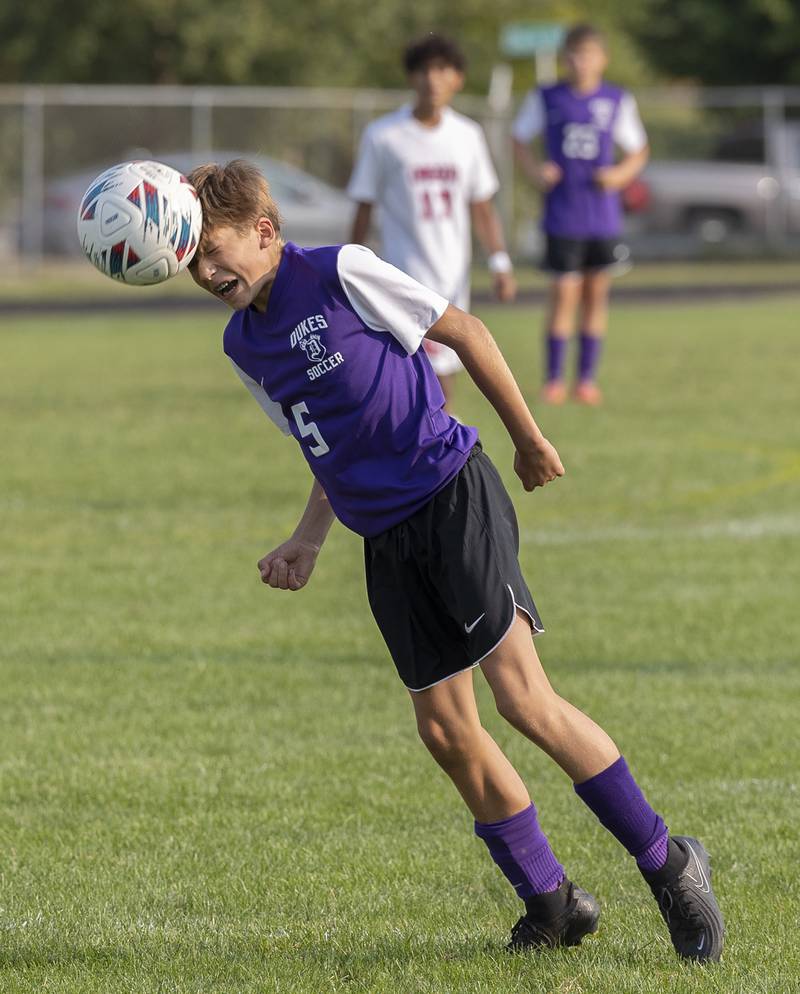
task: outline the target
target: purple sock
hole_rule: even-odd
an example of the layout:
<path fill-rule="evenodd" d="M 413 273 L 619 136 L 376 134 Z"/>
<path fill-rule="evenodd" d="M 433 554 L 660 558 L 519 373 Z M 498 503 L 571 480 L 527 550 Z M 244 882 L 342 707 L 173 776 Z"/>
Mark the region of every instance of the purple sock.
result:
<path fill-rule="evenodd" d="M 593 381 L 596 375 L 603 344 L 603 337 L 584 332 L 580 333 L 579 345 L 578 378 L 580 382 Z"/>
<path fill-rule="evenodd" d="M 643 871 L 652 872 L 662 867 L 666 861 L 668 844 L 668 831 L 661 817 L 650 807 L 631 774 L 624 758 L 620 756 L 618 760 L 602 772 L 582 783 L 573 785 L 576 792 L 603 824 L 629 852 Z"/>
<path fill-rule="evenodd" d="M 475 833 L 484 840 L 493 859 L 514 888 L 520 898 L 524 900 L 539 894 L 555 891 L 564 877 L 564 869 L 555 857 L 547 839 L 539 825 L 535 805 L 531 804 L 528 808 L 509 818 L 495 823 L 485 823 L 475 822 Z"/>
<path fill-rule="evenodd" d="M 563 379 L 564 368 L 568 342 L 566 338 L 560 337 L 549 332 L 545 339 L 546 349 L 546 382 L 557 381 Z"/>

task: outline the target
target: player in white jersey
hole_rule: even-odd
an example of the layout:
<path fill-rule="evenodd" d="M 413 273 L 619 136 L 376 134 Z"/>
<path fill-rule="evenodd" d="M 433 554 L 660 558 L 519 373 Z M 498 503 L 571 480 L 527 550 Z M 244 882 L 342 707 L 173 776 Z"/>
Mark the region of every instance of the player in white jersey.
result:
<path fill-rule="evenodd" d="M 499 184 L 482 128 L 476 122 L 452 110 L 449 105 L 464 83 L 465 59 L 458 46 L 444 37 L 430 35 L 406 48 L 404 62 L 409 81 L 416 94 L 415 102 L 378 119 L 366 128 L 347 193 L 357 204 L 350 241 L 363 244 L 367 239 L 374 207 L 380 209 L 381 257 L 464 310 L 470 310 L 471 224 L 475 228 L 494 274 L 495 291 L 500 300 L 513 300 L 516 290 L 511 261 L 506 250 L 501 222 L 492 201 Z M 453 350 L 426 339 L 424 345 L 450 406 L 453 376 L 462 366 Z"/>

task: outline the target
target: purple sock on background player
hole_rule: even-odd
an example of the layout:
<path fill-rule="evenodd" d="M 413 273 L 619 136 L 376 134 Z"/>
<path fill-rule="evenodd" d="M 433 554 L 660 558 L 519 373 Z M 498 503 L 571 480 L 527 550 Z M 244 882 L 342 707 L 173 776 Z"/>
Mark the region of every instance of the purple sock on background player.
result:
<path fill-rule="evenodd" d="M 566 338 L 560 337 L 549 332 L 545 339 L 546 347 L 546 368 L 547 372 L 546 379 L 547 382 L 556 381 L 563 379 L 564 368 L 568 342 Z"/>
<path fill-rule="evenodd" d="M 578 378 L 580 382 L 593 381 L 595 378 L 603 346 L 603 337 L 582 332 L 579 339 Z"/>
<path fill-rule="evenodd" d="M 532 802 L 529 807 L 509 818 L 495 823 L 485 823 L 475 822 L 475 834 L 484 840 L 493 859 L 514 888 L 520 898 L 524 900 L 540 894 L 556 891 L 564 876 L 564 872 L 539 825 L 535 806 Z"/>
<path fill-rule="evenodd" d="M 666 861 L 668 848 L 668 831 L 661 817 L 650 807 L 631 774 L 624 758 L 620 756 L 618 760 L 605 770 L 585 782 L 573 785 L 576 792 L 603 824 L 629 852 L 643 871 L 652 872 L 661 868 Z"/>

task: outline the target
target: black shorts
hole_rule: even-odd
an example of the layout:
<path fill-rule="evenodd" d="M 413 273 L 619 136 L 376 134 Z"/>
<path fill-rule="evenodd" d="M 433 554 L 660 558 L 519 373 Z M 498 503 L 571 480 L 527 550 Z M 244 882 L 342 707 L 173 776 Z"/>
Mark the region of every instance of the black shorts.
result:
<path fill-rule="evenodd" d="M 492 462 L 477 443 L 458 475 L 413 516 L 375 537 L 365 539 L 366 581 L 370 605 L 402 681 L 410 691 L 421 691 L 480 663 L 507 636 L 519 608 L 529 617 L 534 635 L 544 630 L 518 561 L 519 533 L 514 507 Z"/>
<path fill-rule="evenodd" d="M 557 275 L 564 275 L 589 271 L 608 270 L 620 273 L 627 271 L 630 267 L 630 252 L 627 246 L 618 239 L 576 239 L 547 234 L 545 255 L 542 265 L 544 270 Z"/>

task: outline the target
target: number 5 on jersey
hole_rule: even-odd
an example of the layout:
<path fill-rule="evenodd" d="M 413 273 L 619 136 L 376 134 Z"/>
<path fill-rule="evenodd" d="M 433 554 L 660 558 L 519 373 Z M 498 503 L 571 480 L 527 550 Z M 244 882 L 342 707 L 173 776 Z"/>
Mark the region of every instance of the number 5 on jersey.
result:
<path fill-rule="evenodd" d="M 309 446 L 309 450 L 316 458 L 324 455 L 330 451 L 329 447 L 323 438 L 315 422 L 311 421 L 304 421 L 303 416 L 309 414 L 308 408 L 306 402 L 299 402 L 292 406 L 291 411 L 300 432 L 301 436 L 305 438 L 310 436 L 314 439 L 315 444 Z"/>

